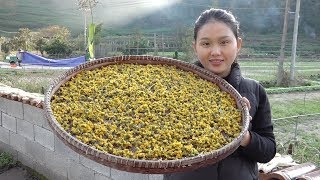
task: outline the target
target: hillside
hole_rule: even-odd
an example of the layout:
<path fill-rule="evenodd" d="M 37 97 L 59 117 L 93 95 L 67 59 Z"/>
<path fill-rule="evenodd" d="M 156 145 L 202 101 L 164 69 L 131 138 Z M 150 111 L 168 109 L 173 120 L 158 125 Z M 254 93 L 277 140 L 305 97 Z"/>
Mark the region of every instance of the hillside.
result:
<path fill-rule="evenodd" d="M 146 31 L 156 31 L 169 32 L 179 27 L 191 26 L 202 10 L 212 7 L 212 2 L 216 2 L 217 6 L 226 9 L 232 10 L 240 21 L 243 31 L 261 33 L 280 33 L 282 29 L 282 22 L 284 10 L 284 1 L 272 0 L 226 0 L 222 1 L 216 0 L 177 0 L 165 1 L 171 4 L 156 7 L 155 2 L 161 2 L 161 0 L 154 1 L 138 0 L 99 0 L 99 4 L 94 8 L 93 19 L 94 23 L 102 23 L 105 30 L 123 33 L 130 33 L 134 29 L 140 29 Z M 82 32 L 84 24 L 84 13 L 77 8 L 77 0 L 0 0 L 0 35 L 4 36 L 8 36 L 20 28 L 24 28 L 35 29 L 52 25 L 59 25 L 68 27 L 74 35 Z M 316 18 L 319 12 L 320 6 L 320 1 L 316 0 L 310 0 L 301 2 L 300 19 L 300 32 L 309 36 L 316 37 L 320 32 L 320 19 Z M 293 29 L 293 16 L 290 12 L 289 23 L 289 31 Z M 291 2 L 291 11 L 295 11 L 295 2 Z M 87 12 L 87 22 L 91 22 L 90 12 Z"/>

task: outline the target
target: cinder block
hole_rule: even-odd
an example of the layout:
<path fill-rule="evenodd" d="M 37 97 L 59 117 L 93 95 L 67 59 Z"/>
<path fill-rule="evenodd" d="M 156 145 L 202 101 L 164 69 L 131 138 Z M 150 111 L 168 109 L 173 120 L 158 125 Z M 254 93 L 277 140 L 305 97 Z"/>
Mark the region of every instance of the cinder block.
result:
<path fill-rule="evenodd" d="M 71 160 L 69 161 L 68 174 L 68 180 L 87 180 L 94 179 L 94 171 L 86 167 L 81 164 L 77 163 L 79 162 L 75 162 Z"/>
<path fill-rule="evenodd" d="M 26 153 L 26 138 L 20 135 L 10 131 L 9 138 L 10 145 L 18 151 L 22 153 Z"/>
<path fill-rule="evenodd" d="M 7 114 L 3 113 L 2 114 L 2 127 L 3 127 L 15 133 L 17 132 L 17 122 L 16 118 Z"/>
<path fill-rule="evenodd" d="M 0 97 L 0 112 L 8 113 L 7 112 L 7 104 L 9 100 L 5 98 Z"/>
<path fill-rule="evenodd" d="M 163 180 L 163 175 L 161 174 L 149 174 L 149 180 Z"/>
<path fill-rule="evenodd" d="M 28 167 L 34 169 L 34 166 L 35 162 L 33 158 L 25 154 L 19 152 L 18 155 L 18 161 L 20 161 L 23 165 Z"/>
<path fill-rule="evenodd" d="M 66 177 L 67 179 L 68 160 L 67 158 L 62 156 L 63 155 L 58 154 L 53 151 L 47 149 L 46 151 L 45 149 L 45 165 L 55 174 L 59 174 L 63 177 Z"/>
<path fill-rule="evenodd" d="M 52 131 L 51 127 L 49 125 L 47 120 L 44 115 L 44 110 L 40 108 L 26 104 L 23 105 L 24 109 L 24 120 L 28 121 L 34 124 L 44 128 L 48 130 Z"/>
<path fill-rule="evenodd" d="M 65 157 L 79 163 L 80 162 L 79 158 L 80 160 L 80 155 L 65 144 L 55 135 L 54 136 L 54 151 L 59 154 L 60 154 Z"/>
<path fill-rule="evenodd" d="M 7 114 L 14 117 L 21 119 L 23 119 L 23 103 L 21 102 L 10 100 L 6 102 L 7 104 Z"/>
<path fill-rule="evenodd" d="M 36 125 L 34 125 L 35 139 L 35 141 L 39 143 L 45 147 L 53 151 L 54 149 L 54 134 L 50 131 L 41 127 L 40 127 Z"/>
<path fill-rule="evenodd" d="M 95 173 L 94 176 L 94 180 L 113 180 L 109 177 L 105 176 L 104 175 L 99 173 Z"/>
<path fill-rule="evenodd" d="M 17 159 L 18 155 L 18 151 L 8 144 L 4 143 L 0 141 L 0 149 L 2 152 L 6 152 L 10 154 L 15 158 L 13 159 Z"/>
<path fill-rule="evenodd" d="M 9 144 L 9 130 L 0 126 L 0 142 L 2 142 L 6 144 Z"/>
<path fill-rule="evenodd" d="M 60 178 L 56 178 L 55 179 L 54 174 L 50 169 L 45 166 L 45 164 L 42 164 L 38 162 L 36 162 L 34 166 L 34 170 L 38 173 L 45 177 L 49 180 L 55 180 Z M 62 180 L 64 180 L 63 178 Z"/>
<path fill-rule="evenodd" d="M 33 124 L 28 121 L 23 120 L 19 119 L 17 119 L 17 133 L 23 136 L 32 141 L 34 141 L 34 129 Z"/>
<path fill-rule="evenodd" d="M 122 171 L 120 171 L 116 169 L 111 168 L 111 178 L 114 180 L 149 180 L 149 175 L 147 174 L 133 173 Z"/>
<path fill-rule="evenodd" d="M 44 164 L 45 160 L 45 147 L 34 141 L 28 141 L 26 144 L 26 155 L 30 156 L 30 157 L 34 158 L 34 160 L 38 163 Z"/>
<path fill-rule="evenodd" d="M 111 176 L 110 167 L 108 167 L 104 165 L 98 163 L 81 155 L 80 156 L 80 163 L 84 165 L 84 166 L 89 168 L 90 169 L 94 170 L 94 171 L 104 175 L 105 176 L 109 177 Z"/>

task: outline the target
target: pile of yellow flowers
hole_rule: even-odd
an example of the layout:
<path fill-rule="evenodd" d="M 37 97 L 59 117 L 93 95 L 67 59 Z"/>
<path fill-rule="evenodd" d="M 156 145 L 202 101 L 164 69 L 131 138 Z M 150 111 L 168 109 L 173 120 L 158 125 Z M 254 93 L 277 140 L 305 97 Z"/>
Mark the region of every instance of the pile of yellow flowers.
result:
<path fill-rule="evenodd" d="M 84 143 L 104 152 L 128 158 L 152 160 L 171 160 L 191 157 L 217 149 L 229 143 L 238 136 L 241 130 L 241 111 L 237 109 L 235 100 L 227 93 L 223 91 L 215 84 L 199 77 L 191 72 L 185 71 L 169 65 L 152 65 L 118 64 L 80 72 L 65 83 L 56 91 L 51 100 L 51 107 L 56 119 L 66 131 Z"/>

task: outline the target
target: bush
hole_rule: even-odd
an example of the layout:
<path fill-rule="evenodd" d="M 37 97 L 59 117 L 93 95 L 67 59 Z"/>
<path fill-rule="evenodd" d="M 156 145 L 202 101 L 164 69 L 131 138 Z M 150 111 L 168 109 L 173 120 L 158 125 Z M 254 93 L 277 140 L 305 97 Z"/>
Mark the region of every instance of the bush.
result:
<path fill-rule="evenodd" d="M 0 154 L 0 167 L 1 169 L 5 168 L 9 168 L 14 166 L 16 165 L 16 161 L 13 159 L 11 155 L 5 152 L 1 153 Z"/>
<path fill-rule="evenodd" d="M 69 56 L 72 52 L 71 48 L 67 43 L 62 41 L 58 39 L 55 39 L 54 41 L 44 47 L 44 49 L 52 58 L 56 58 L 56 56 L 57 54 L 62 55 L 65 57 Z"/>

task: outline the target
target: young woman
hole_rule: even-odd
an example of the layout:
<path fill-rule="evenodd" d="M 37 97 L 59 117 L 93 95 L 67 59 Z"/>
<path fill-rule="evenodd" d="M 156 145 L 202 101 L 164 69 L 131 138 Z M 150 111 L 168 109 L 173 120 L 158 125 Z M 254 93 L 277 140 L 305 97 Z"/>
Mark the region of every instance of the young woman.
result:
<path fill-rule="evenodd" d="M 237 62 L 237 56 L 242 44 L 242 40 L 239 36 L 239 24 L 235 18 L 231 13 L 221 9 L 210 9 L 203 12 L 195 22 L 193 47 L 199 61 L 196 64 L 216 74 L 227 81 L 244 97 L 249 101 L 250 107 L 250 114 L 252 118 L 248 132 L 245 135 L 240 147 L 232 154 L 218 163 L 189 172 L 185 172 L 169 174 L 164 175 L 164 180 L 254 180 L 258 179 L 258 175 L 257 162 L 265 163 L 271 160 L 274 156 L 276 152 L 276 146 L 273 131 L 273 126 L 271 120 L 271 114 L 269 102 L 264 88 L 256 81 L 242 77 L 239 64 Z"/>

